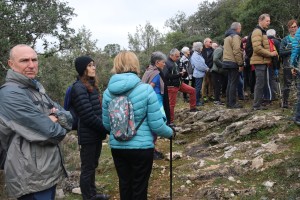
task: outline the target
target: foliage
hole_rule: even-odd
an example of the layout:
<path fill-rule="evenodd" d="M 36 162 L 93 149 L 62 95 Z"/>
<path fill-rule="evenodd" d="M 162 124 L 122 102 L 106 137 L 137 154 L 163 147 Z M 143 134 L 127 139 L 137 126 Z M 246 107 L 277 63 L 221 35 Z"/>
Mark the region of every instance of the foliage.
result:
<path fill-rule="evenodd" d="M 97 77 L 101 77 L 99 86 L 101 91 L 104 91 L 107 85 L 110 75 L 110 71 L 112 67 L 112 58 L 108 54 L 104 54 L 96 47 L 97 40 L 92 40 L 92 33 L 83 26 L 75 36 L 74 36 L 76 43 L 73 43 L 71 48 L 67 50 L 62 51 L 61 54 L 55 54 L 51 57 L 40 56 L 39 73 L 42 83 L 51 97 L 57 101 L 62 104 L 67 87 L 75 81 L 77 77 L 77 73 L 75 69 L 74 62 L 75 58 L 83 55 L 87 55 L 93 58 L 96 64 L 97 70 L 96 69 Z"/>
<path fill-rule="evenodd" d="M 146 22 L 145 26 L 144 27 L 140 25 L 136 27 L 136 31 L 133 35 L 129 33 L 128 32 L 129 48 L 131 50 L 137 52 L 145 51 L 146 52 L 151 52 L 155 46 L 161 43 L 163 37 L 161 33 L 150 24 L 150 22 Z"/>
<path fill-rule="evenodd" d="M 288 34 L 286 25 L 289 19 L 294 19 L 299 20 L 299 11 L 300 1 L 294 0 L 284 2 L 279 0 L 267 0 L 263 1 L 255 0 L 249 0 L 244 2 L 245 3 L 240 13 L 240 20 L 246 32 L 247 33 L 251 31 L 257 22 L 259 15 L 266 13 L 270 14 L 271 20 L 270 28 L 275 29 L 280 37 L 283 37 Z"/>
<path fill-rule="evenodd" d="M 67 3 L 61 2 L 57 0 L 51 0 L 43 1 L 45 0 L 29 1 L 10 0 L 0 1 L 0 11 L 1 15 L 0 22 L 0 49 L 1 71 L 0 76 L 3 75 L 5 63 L 8 58 L 8 53 L 9 49 L 17 44 L 24 43 L 37 48 L 38 42 L 42 41 L 41 45 L 44 50 L 48 50 L 48 54 L 60 51 L 69 47 L 69 40 L 74 32 L 74 29 L 68 27 L 71 17 L 75 16 L 72 8 L 67 6 Z M 1 81 L 4 77 L 0 77 Z M 49 51 L 50 47 L 52 51 Z"/>
<path fill-rule="evenodd" d="M 0 83 L 2 82 L 7 68 L 6 63 L 9 49 L 16 44 L 23 43 L 28 44 L 35 48 L 42 49 L 40 53 L 40 69 L 39 78 L 53 97 L 60 102 L 62 101 L 66 87 L 74 81 L 77 73 L 74 68 L 74 60 L 77 56 L 88 55 L 92 57 L 96 62 L 101 84 L 101 90 L 104 90 L 109 80 L 113 59 L 120 50 L 120 44 L 107 44 L 103 51 L 97 47 L 97 40 L 92 40 L 92 33 L 83 26 L 79 29 L 77 33 L 72 29 L 68 27 L 70 21 L 75 14 L 73 8 L 69 7 L 67 3 L 57 0 L 41 1 L 43 0 L 31 1 L 8 0 L 0 2 L 0 11 L 1 15 L 0 22 Z M 263 13 L 269 13 L 271 16 L 271 24 L 270 28 L 274 28 L 281 38 L 287 34 L 287 29 L 286 24 L 288 20 L 294 18 L 298 20 L 300 16 L 298 10 L 300 4 L 300 0 L 292 0 L 284 2 L 277 0 L 223 0 L 207 1 L 201 1 L 196 12 L 188 17 L 183 11 L 178 11 L 174 16 L 165 21 L 165 26 L 171 29 L 164 35 L 161 33 L 148 22 L 144 26 L 138 25 L 135 33 L 128 33 L 129 49 L 137 53 L 140 63 L 142 74 L 149 62 L 150 55 L 154 51 L 161 51 L 166 54 L 173 48 L 178 48 L 179 50 L 184 46 L 191 47 L 193 42 L 200 41 L 207 37 L 211 37 L 215 41 L 222 43 L 224 37 L 224 33 L 229 27 L 232 22 L 237 21 L 241 22 L 242 26 L 242 34 L 247 35 L 254 28 L 257 23 L 258 16 Z"/>
<path fill-rule="evenodd" d="M 104 48 L 104 52 L 107 54 L 111 57 L 115 57 L 121 50 L 119 49 L 121 49 L 119 44 L 107 44 Z"/>
<path fill-rule="evenodd" d="M 165 22 L 165 26 L 170 28 L 172 31 L 176 31 L 181 32 L 183 33 L 187 31 L 187 25 L 186 27 L 187 23 L 186 25 L 187 18 L 185 13 L 181 11 L 177 11 L 179 12 L 175 15 L 176 16 L 169 19 Z"/>

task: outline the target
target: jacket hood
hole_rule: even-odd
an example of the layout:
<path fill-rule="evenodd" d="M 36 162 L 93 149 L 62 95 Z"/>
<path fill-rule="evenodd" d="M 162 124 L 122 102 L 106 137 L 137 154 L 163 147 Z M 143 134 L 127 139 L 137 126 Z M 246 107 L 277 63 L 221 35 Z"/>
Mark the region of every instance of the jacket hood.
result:
<path fill-rule="evenodd" d="M 14 82 L 19 83 L 25 87 L 29 87 L 34 88 L 40 92 L 40 93 L 45 94 L 45 90 L 43 86 L 42 86 L 40 82 L 39 82 L 35 79 L 31 79 L 21 74 L 10 69 L 9 69 L 6 76 L 6 81 L 9 82 Z"/>
<path fill-rule="evenodd" d="M 115 95 L 123 94 L 123 93 L 127 92 L 131 89 L 135 87 L 141 80 L 135 73 L 127 72 L 129 73 L 116 74 L 112 76 L 108 84 L 108 88 L 109 92 Z"/>
<path fill-rule="evenodd" d="M 227 37 L 231 35 L 239 35 L 236 31 L 232 29 L 228 29 L 225 33 L 225 37 Z"/>

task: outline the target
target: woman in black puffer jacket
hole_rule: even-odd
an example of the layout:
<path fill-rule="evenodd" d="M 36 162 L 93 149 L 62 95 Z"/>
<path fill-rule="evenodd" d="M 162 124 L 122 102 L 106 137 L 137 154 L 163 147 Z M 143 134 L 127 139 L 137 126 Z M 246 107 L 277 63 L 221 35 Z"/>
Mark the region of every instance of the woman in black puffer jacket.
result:
<path fill-rule="evenodd" d="M 102 108 L 98 86 L 98 81 L 96 75 L 96 67 L 93 59 L 87 56 L 83 56 L 76 58 L 75 63 L 76 70 L 78 73 L 79 80 L 73 85 L 71 94 L 72 96 L 71 103 L 78 117 L 78 140 L 80 147 L 81 169 L 80 184 L 83 200 L 109 199 L 109 195 L 97 194 L 95 184 L 95 173 L 98 163 L 102 147 L 102 142 L 106 137 L 107 132 L 103 126 L 102 121 Z"/>

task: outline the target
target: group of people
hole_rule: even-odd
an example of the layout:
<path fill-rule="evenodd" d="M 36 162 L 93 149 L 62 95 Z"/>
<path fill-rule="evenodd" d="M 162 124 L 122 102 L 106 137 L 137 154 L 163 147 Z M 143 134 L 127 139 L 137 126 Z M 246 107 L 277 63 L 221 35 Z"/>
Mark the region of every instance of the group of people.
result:
<path fill-rule="evenodd" d="M 288 97 L 290 82 L 295 75 L 300 80 L 300 76 L 298 61 L 300 54 L 300 31 L 295 20 L 288 21 L 288 26 L 290 34 L 282 40 L 279 47 L 271 43 L 267 30 L 270 23 L 270 16 L 266 13 L 258 18 L 258 24 L 250 36 L 253 51 L 251 57 L 245 54 L 248 39 L 242 39 L 240 35 L 242 27 L 240 23 L 234 22 L 225 34 L 224 45 L 216 46 L 209 37 L 202 42 L 194 42 L 192 51 L 187 47 L 182 48 L 181 52 L 175 48 L 171 50 L 168 57 L 160 51 L 153 52 L 150 59 L 150 63 L 141 79 L 139 59 L 132 51 L 122 51 L 115 57 L 112 70 L 113 74 L 109 81 L 108 86 L 101 98 L 96 73 L 97 66 L 90 56 L 81 56 L 75 59 L 75 68 L 78 74 L 78 81 L 73 85 L 71 95 L 71 103 L 78 118 L 78 142 L 80 146 L 81 171 L 80 184 L 83 200 L 110 199 L 109 195 L 97 193 L 95 182 L 96 169 L 98 165 L 102 147 L 102 142 L 109 134 L 109 142 L 115 166 L 119 179 L 120 198 L 124 200 L 137 199 L 147 199 L 147 188 L 152 169 L 154 148 L 157 136 L 168 138 L 174 137 L 174 112 L 178 91 L 183 92 L 185 100 L 189 102 L 190 112 L 198 112 L 197 106 L 203 106 L 205 98 L 214 99 L 215 104 L 222 105 L 221 95 L 226 95 L 226 107 L 233 109 L 242 107 L 237 101 L 237 95 L 244 90 L 247 68 L 253 80 L 252 72 L 255 76 L 253 109 L 257 110 L 264 109 L 263 99 L 267 97 L 272 100 L 272 90 L 266 90 L 266 85 L 271 86 L 268 77 L 278 74 L 278 69 L 274 66 L 279 54 L 283 59 L 283 74 L 285 82 L 285 88 L 283 92 L 284 106 L 288 107 Z M 56 184 L 67 174 L 63 164 L 63 159 L 59 144 L 71 129 L 72 125 L 72 115 L 49 97 L 40 82 L 35 79 L 38 72 L 38 61 L 37 54 L 30 46 L 21 44 L 11 48 L 8 64 L 12 68 L 7 71 L 6 82 L 0 89 L 0 117 L 7 120 L 9 125 L 15 132 L 11 136 L 4 169 L 6 182 L 6 188 L 9 195 L 20 200 L 47 199 L 55 199 Z M 112 134 L 113 126 L 110 119 L 109 105 L 115 97 L 125 94 L 132 104 L 135 125 L 140 123 L 135 135 L 130 140 L 120 141 Z M 300 126 L 300 81 L 297 85 L 298 93 L 298 101 L 294 121 Z"/>
<path fill-rule="evenodd" d="M 298 24 L 296 20 L 292 19 L 287 24 L 289 34 L 281 40 L 276 37 L 276 31 L 273 29 L 268 29 L 271 21 L 269 14 L 262 14 L 258 19 L 258 24 L 249 35 L 242 38 L 241 35 L 242 25 L 238 22 L 233 22 L 230 27 L 225 33 L 224 42 L 223 46 L 212 42 L 211 38 L 206 38 L 203 43 L 194 41 L 191 53 L 186 54 L 188 46 L 181 49 L 182 55 L 178 62 L 178 67 L 182 82 L 195 88 L 196 96 L 196 106 L 202 106 L 209 100 L 213 101 L 215 105 L 226 105 L 228 109 L 242 108 L 243 106 L 236 100 L 244 100 L 250 97 L 254 99 L 252 107 L 253 110 L 265 110 L 270 103 L 281 98 L 281 107 L 286 108 L 290 108 L 289 95 L 292 84 L 295 79 L 295 70 L 290 60 L 298 58 L 291 57 L 292 51 L 292 44 L 295 43 L 294 50 L 299 44 L 299 40 L 296 35 Z M 278 87 L 279 79 L 279 71 L 282 67 L 283 85 L 282 89 Z M 190 106 L 192 111 L 194 96 L 190 94 Z M 187 91 L 183 95 L 184 101 L 188 100 Z M 221 101 L 221 97 L 226 97 L 226 102 Z M 172 104 L 170 101 L 170 106 L 172 109 Z"/>
<path fill-rule="evenodd" d="M 168 103 L 160 93 L 164 92 L 166 88 L 163 83 L 154 82 L 158 85 L 142 83 L 139 77 L 140 69 L 139 59 L 132 51 L 122 51 L 115 57 L 112 71 L 114 74 L 111 78 L 102 99 L 99 92 L 95 61 L 90 56 L 80 56 L 75 59 L 75 68 L 78 74 L 78 79 L 73 85 L 71 93 L 71 103 L 78 118 L 78 142 L 80 146 L 81 171 L 80 178 L 80 187 L 83 200 L 103 200 L 110 199 L 109 195 L 97 193 L 97 189 L 95 183 L 96 169 L 98 165 L 102 147 L 102 142 L 109 134 L 109 141 L 114 162 L 119 179 L 120 199 L 147 199 L 147 190 L 153 162 L 154 141 L 157 136 L 171 138 L 174 134 L 173 129 L 168 126 L 169 115 L 161 105 Z M 7 192 L 9 196 L 22 200 L 35 200 L 54 199 L 55 197 L 57 183 L 67 176 L 59 144 L 72 128 L 72 116 L 70 112 L 65 110 L 48 96 L 40 82 L 35 79 L 38 72 L 38 62 L 37 53 L 28 45 L 20 44 L 11 49 L 8 62 L 10 68 L 7 73 L 6 82 L 0 89 L 0 114 L 1 123 L 6 122 L 7 128 L 13 131 L 6 132 L 2 130 L 0 132 L 1 146 L 8 146 L 4 168 Z M 110 123 L 109 105 L 113 98 L 129 92 L 128 97 L 132 104 L 135 123 L 142 121 L 134 137 L 128 141 L 117 140 L 111 132 L 113 124 Z M 152 65 L 163 68 L 165 60 L 164 54 L 152 54 L 151 61 Z M 9 144 L 3 144 L 4 141 L 10 141 Z"/>

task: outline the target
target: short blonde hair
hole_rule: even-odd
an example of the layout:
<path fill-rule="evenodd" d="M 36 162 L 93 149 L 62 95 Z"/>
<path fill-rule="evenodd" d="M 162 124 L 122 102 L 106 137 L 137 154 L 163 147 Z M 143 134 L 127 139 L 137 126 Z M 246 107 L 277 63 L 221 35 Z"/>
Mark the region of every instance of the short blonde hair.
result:
<path fill-rule="evenodd" d="M 121 51 L 114 59 L 114 65 L 112 71 L 112 73 L 117 74 L 128 72 L 136 72 L 138 75 L 140 72 L 140 66 L 139 61 L 137 57 L 133 52 L 129 51 Z"/>

